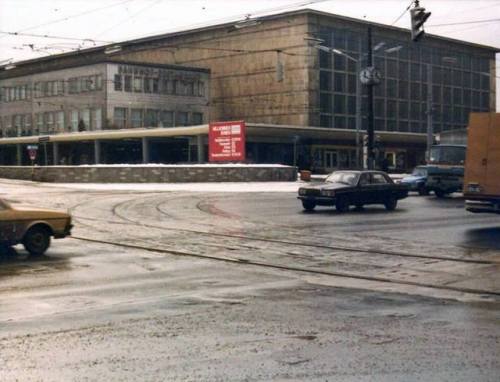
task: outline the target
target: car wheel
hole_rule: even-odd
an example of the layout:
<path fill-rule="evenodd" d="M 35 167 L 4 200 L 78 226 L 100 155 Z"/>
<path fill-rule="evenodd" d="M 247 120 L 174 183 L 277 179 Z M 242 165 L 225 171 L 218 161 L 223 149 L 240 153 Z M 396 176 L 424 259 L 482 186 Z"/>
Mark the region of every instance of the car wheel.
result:
<path fill-rule="evenodd" d="M 36 226 L 29 229 L 25 235 L 23 240 L 23 244 L 26 250 L 33 256 L 39 256 L 43 255 L 50 245 L 50 234 L 49 230 L 43 227 L 36 227 Z"/>
<path fill-rule="evenodd" d="M 386 200 L 384 204 L 386 209 L 390 211 L 395 210 L 395 209 L 397 206 L 397 198 L 396 198 L 393 196 L 392 196 Z"/>
<path fill-rule="evenodd" d="M 448 194 L 445 191 L 437 189 L 438 190 L 434 190 L 435 195 L 439 198 L 443 198 Z"/>
<path fill-rule="evenodd" d="M 419 195 L 423 196 L 428 195 L 429 195 L 429 192 L 425 186 L 425 184 L 422 184 L 418 186 L 418 191 Z"/>
<path fill-rule="evenodd" d="M 337 211 L 342 212 L 347 212 L 349 209 L 349 201 L 347 197 L 345 196 L 338 196 L 335 204 Z"/>
<path fill-rule="evenodd" d="M 316 203 L 311 201 L 305 200 L 302 201 L 303 208 L 307 211 L 312 211 L 316 207 Z"/>

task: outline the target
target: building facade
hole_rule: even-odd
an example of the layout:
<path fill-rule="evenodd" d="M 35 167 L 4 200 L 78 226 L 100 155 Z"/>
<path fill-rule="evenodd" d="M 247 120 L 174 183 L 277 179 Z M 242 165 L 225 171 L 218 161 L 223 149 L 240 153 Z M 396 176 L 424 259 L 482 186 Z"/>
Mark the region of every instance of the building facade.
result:
<path fill-rule="evenodd" d="M 389 158 L 392 169 L 406 169 L 424 161 L 428 109 L 432 110 L 432 125 L 434 133 L 465 128 L 470 111 L 494 111 L 496 94 L 495 48 L 429 35 L 417 43 L 411 41 L 409 30 L 308 10 L 302 10 L 264 17 L 249 22 L 231 23 L 130 41 L 114 45 L 111 50 L 104 47 L 28 61 L 9 71 L 0 71 L 0 81 L 23 75 L 55 70 L 63 66 L 89 65 L 99 61 L 112 59 L 114 63 L 150 65 L 180 65 L 210 71 L 209 100 L 209 118 L 203 117 L 203 121 L 245 120 L 250 123 L 301 127 L 291 136 L 249 136 L 249 144 L 255 143 L 252 160 L 257 162 L 280 161 L 290 164 L 292 160 L 301 166 L 326 171 L 341 168 L 351 168 L 359 164 L 363 134 L 367 126 L 367 90 L 362 86 L 360 130 L 356 130 L 357 101 L 356 86 L 360 86 L 356 60 L 361 68 L 366 66 L 368 28 L 372 29 L 374 62 L 382 77 L 381 83 L 375 87 L 374 105 L 376 150 L 378 158 Z M 179 117 L 163 115 L 161 107 L 153 107 L 150 115 L 145 106 L 142 111 L 113 109 L 102 110 L 104 125 L 115 127 L 131 127 L 151 121 L 166 123 L 174 118 L 176 124 L 192 123 L 200 117 L 194 109 Z M 107 87 L 119 84 L 124 90 L 126 71 L 122 70 L 120 79 L 110 72 L 106 77 Z M 309 130 L 314 128 L 326 130 L 319 139 Z M 115 97 L 117 101 L 125 92 L 121 89 Z M 318 45 L 331 49 L 329 53 L 319 49 Z M 154 79 L 148 88 L 156 89 Z M 330 53 L 332 48 L 344 54 Z M 126 85 L 132 90 L 136 83 Z"/>
<path fill-rule="evenodd" d="M 5 137 L 58 134 L 68 132 L 95 131 L 109 129 L 147 127 L 166 127 L 200 125 L 208 120 L 209 70 L 162 65 L 103 62 L 94 64 L 43 72 L 0 80 L 0 136 Z"/>

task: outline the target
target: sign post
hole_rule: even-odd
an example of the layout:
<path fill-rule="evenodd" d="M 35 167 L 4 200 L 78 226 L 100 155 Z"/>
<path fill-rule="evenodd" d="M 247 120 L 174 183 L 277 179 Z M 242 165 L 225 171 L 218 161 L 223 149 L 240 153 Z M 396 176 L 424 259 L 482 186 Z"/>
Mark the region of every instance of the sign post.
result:
<path fill-rule="evenodd" d="M 244 121 L 234 121 L 230 122 L 217 122 L 209 124 L 209 162 L 232 161 L 244 161 L 246 157 L 245 148 L 245 133 L 246 127 Z"/>
<path fill-rule="evenodd" d="M 28 145 L 27 148 L 29 157 L 31 161 L 31 168 L 32 166 L 31 176 L 32 182 L 34 179 L 34 162 L 36 159 L 37 154 L 38 150 L 38 145 Z"/>

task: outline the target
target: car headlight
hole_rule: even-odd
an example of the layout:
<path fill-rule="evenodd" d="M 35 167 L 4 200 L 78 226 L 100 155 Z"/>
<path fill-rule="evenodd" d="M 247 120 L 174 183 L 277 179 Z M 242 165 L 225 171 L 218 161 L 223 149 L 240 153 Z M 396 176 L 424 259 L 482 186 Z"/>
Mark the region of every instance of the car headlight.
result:
<path fill-rule="evenodd" d="M 324 196 L 333 197 L 335 195 L 335 191 L 333 190 L 321 190 L 321 195 Z"/>
<path fill-rule="evenodd" d="M 300 196 L 301 195 L 305 195 L 306 193 L 306 189 L 304 188 L 299 188 L 298 192 Z"/>

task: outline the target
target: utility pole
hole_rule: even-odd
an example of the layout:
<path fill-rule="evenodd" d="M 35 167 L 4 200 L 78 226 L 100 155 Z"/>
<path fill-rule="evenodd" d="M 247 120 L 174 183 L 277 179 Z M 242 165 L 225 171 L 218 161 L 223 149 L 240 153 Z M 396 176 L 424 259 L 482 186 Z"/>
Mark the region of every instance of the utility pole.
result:
<path fill-rule="evenodd" d="M 360 150 L 360 133 L 362 122 L 361 116 L 362 110 L 362 104 L 361 106 L 362 99 L 362 95 L 361 90 L 362 90 L 359 77 L 361 72 L 361 53 L 360 53 L 358 61 L 356 61 L 356 115 L 355 119 L 356 133 L 356 169 L 362 169 L 363 167 L 361 155 L 362 150 Z"/>
<path fill-rule="evenodd" d="M 427 111 L 426 110 L 427 118 L 427 136 L 426 155 L 426 159 L 429 160 L 430 158 L 430 150 L 433 143 L 433 104 L 432 97 L 433 99 L 432 78 L 432 65 L 427 63 L 427 107 L 426 105 Z"/>
<path fill-rule="evenodd" d="M 367 85 L 368 97 L 368 107 L 367 112 L 368 116 L 367 135 L 368 138 L 367 143 L 367 166 L 370 170 L 374 169 L 374 164 L 375 160 L 374 155 L 374 121 L 373 98 L 374 85 L 373 81 L 369 81 Z M 372 36 L 372 30 L 370 25 L 368 28 L 367 65 L 368 69 L 373 67 Z"/>

